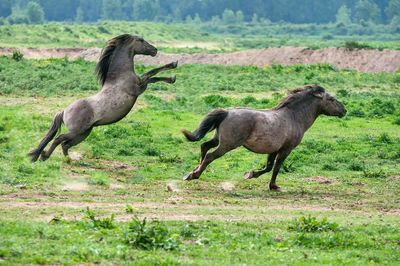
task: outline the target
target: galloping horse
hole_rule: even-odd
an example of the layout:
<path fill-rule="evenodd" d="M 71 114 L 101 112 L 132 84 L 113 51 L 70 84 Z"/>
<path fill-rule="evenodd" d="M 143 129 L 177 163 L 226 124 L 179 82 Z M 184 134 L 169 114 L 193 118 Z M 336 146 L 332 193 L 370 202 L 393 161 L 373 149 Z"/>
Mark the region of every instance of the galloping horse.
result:
<path fill-rule="evenodd" d="M 134 56 L 138 54 L 155 56 L 157 53 L 157 49 L 142 38 L 135 36 L 124 34 L 109 40 L 107 45 L 103 50 L 96 68 L 97 77 L 102 87 L 100 91 L 96 94 L 87 98 L 78 100 L 56 115 L 50 128 L 47 134 L 36 149 L 32 150 L 29 154 L 33 162 L 37 161 L 39 157 L 43 160 L 48 159 L 56 147 L 61 144 L 64 156 L 68 156 L 68 149 L 82 142 L 90 133 L 93 127 L 115 123 L 125 117 L 130 111 L 135 103 L 137 98 L 146 90 L 148 84 L 161 81 L 169 83 L 174 83 L 177 77 L 152 77 L 159 72 L 177 67 L 177 61 L 152 70 L 139 77 L 135 72 L 133 62 Z M 47 144 L 54 138 L 61 127 L 63 122 L 69 131 L 65 134 L 59 135 L 53 142 L 48 151 L 44 150 Z"/>
<path fill-rule="evenodd" d="M 342 117 L 346 114 L 346 110 L 342 103 L 325 91 L 325 89 L 317 85 L 310 85 L 295 90 L 278 105 L 275 108 L 267 110 L 255 110 L 244 108 L 235 108 L 226 110 L 220 109 L 215 110 L 208 114 L 200 124 L 199 128 L 192 132 L 185 130 L 181 130 L 189 141 L 197 141 L 201 139 L 210 131 L 216 129 L 216 133 L 213 139 L 206 142 L 201 145 L 201 163 L 197 168 L 184 177 L 185 180 L 189 180 L 198 179 L 202 173 L 211 162 L 228 152 L 238 147 L 243 146 L 252 152 L 263 154 L 269 154 L 267 162 L 263 169 L 256 171 L 251 171 L 245 174 L 246 179 L 256 178 L 265 173 L 273 169 L 273 173 L 269 186 L 270 190 L 278 190 L 279 188 L 276 184 L 276 178 L 283 162 L 291 152 L 301 141 L 307 129 L 309 129 L 319 115 L 323 114 L 325 115 Z M 209 149 L 217 147 L 213 152 L 207 153 Z"/>

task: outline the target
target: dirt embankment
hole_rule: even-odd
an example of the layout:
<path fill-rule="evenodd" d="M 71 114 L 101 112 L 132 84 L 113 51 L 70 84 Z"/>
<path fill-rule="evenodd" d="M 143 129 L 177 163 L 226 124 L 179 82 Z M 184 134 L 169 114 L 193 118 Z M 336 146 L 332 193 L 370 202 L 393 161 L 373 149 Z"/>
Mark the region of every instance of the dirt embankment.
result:
<path fill-rule="evenodd" d="M 193 54 L 171 54 L 159 53 L 156 57 L 142 56 L 138 56 L 136 60 L 148 65 L 163 64 L 178 60 L 180 64 L 212 64 L 235 65 L 253 65 L 261 67 L 275 63 L 284 65 L 325 63 L 333 65 L 341 69 L 354 69 L 363 72 L 394 72 L 400 69 L 400 51 L 394 50 L 350 50 L 342 48 L 327 48 L 316 50 L 298 47 L 283 47 L 281 48 L 273 48 L 258 50 L 251 50 L 228 53 L 216 54 L 207 54 L 203 53 Z M 72 59 L 81 58 L 88 60 L 97 61 L 101 51 L 99 48 L 45 48 L 37 49 L 25 48 L 20 50 L 26 58 L 48 58 L 50 57 L 61 58 L 66 56 Z M 0 48 L 0 55 L 12 54 L 15 49 L 9 48 Z"/>

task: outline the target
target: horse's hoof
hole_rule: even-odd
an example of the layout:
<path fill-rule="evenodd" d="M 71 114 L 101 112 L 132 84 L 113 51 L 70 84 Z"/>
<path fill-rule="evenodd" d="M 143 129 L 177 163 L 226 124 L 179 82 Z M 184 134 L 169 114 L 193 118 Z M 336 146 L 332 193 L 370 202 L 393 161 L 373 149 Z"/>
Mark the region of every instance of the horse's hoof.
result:
<path fill-rule="evenodd" d="M 178 66 L 178 61 L 176 61 L 172 63 L 172 67 L 175 68 Z"/>
<path fill-rule="evenodd" d="M 71 160 L 70 156 L 67 155 L 67 157 L 66 155 L 64 159 L 67 164 L 71 164 L 72 160 Z"/>
<path fill-rule="evenodd" d="M 252 179 L 253 177 L 253 173 L 254 175 L 253 171 L 249 171 L 251 172 L 246 172 L 244 176 L 244 179 Z"/>
<path fill-rule="evenodd" d="M 171 76 L 171 84 L 175 83 L 176 81 L 176 76 L 175 74 L 172 78 Z"/>
<path fill-rule="evenodd" d="M 188 181 L 196 179 L 199 179 L 193 176 L 193 172 L 192 172 L 183 177 L 183 180 Z"/>
<path fill-rule="evenodd" d="M 47 156 L 45 151 L 43 151 L 40 156 L 40 160 L 42 161 L 46 161 L 49 157 L 50 156 Z"/>
<path fill-rule="evenodd" d="M 270 190 L 275 191 L 281 191 L 281 188 L 275 184 L 270 184 L 269 186 Z"/>

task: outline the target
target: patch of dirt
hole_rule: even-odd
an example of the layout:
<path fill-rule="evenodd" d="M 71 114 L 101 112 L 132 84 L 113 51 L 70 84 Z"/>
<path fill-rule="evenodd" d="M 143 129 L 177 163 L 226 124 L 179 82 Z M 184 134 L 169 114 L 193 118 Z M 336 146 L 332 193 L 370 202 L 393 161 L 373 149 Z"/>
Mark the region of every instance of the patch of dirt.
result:
<path fill-rule="evenodd" d="M 390 180 L 399 182 L 400 180 L 400 176 L 390 176 L 389 178 Z"/>
<path fill-rule="evenodd" d="M 116 189 L 114 190 L 121 189 L 125 188 L 125 186 L 119 183 L 111 183 L 110 185 L 110 189 Z"/>
<path fill-rule="evenodd" d="M 336 183 L 336 181 L 330 178 L 322 176 L 312 176 L 314 177 L 310 177 L 306 178 L 307 181 L 318 182 L 316 183 L 323 184 L 332 184 Z"/>
<path fill-rule="evenodd" d="M 118 161 L 101 160 L 99 164 L 102 166 L 101 169 L 107 168 L 113 171 L 127 170 L 128 171 L 134 170 L 138 169 L 136 167 L 129 164 Z"/>
<path fill-rule="evenodd" d="M 222 182 L 219 186 L 223 191 L 230 192 L 234 190 L 235 186 L 233 183 L 229 182 Z"/>
<path fill-rule="evenodd" d="M 62 190 L 65 191 L 85 191 L 89 190 L 89 186 L 86 181 L 82 180 L 83 181 L 75 180 L 71 180 L 73 181 L 69 181 L 65 182 L 63 186 L 62 185 Z"/>
<path fill-rule="evenodd" d="M 176 182 L 169 182 L 167 185 L 167 191 L 172 192 L 180 192 L 180 190 Z"/>
<path fill-rule="evenodd" d="M 70 160 L 74 161 L 78 161 L 82 159 L 83 158 L 82 154 L 81 154 L 77 152 L 69 152 L 69 156 Z"/>
<path fill-rule="evenodd" d="M 87 179 L 88 175 L 75 173 L 70 173 L 69 175 L 68 173 L 68 178 L 64 183 L 61 189 L 64 191 L 87 191 L 89 190 L 89 186 L 87 182 Z"/>
<path fill-rule="evenodd" d="M 210 205 L 203 205 L 185 204 L 181 203 L 181 198 L 177 197 L 171 197 L 165 202 L 145 202 L 129 203 L 131 206 L 139 211 L 139 217 L 155 218 L 162 220 L 177 220 L 192 221 L 209 220 L 232 221 L 268 220 L 270 216 L 270 211 L 276 212 L 277 211 L 304 211 L 333 212 L 347 213 L 347 210 L 337 209 L 333 210 L 325 207 L 308 205 L 301 205 L 281 206 L 275 205 L 262 207 L 262 206 L 255 207 L 251 206 L 236 206 L 222 205 L 218 206 Z M 131 220 L 132 216 L 125 213 L 126 203 L 90 202 L 60 202 L 38 201 L 23 202 L 13 201 L 0 201 L 0 209 L 6 210 L 13 209 L 17 209 L 23 211 L 24 209 L 41 210 L 46 210 L 46 212 L 35 211 L 35 215 L 34 219 L 50 221 L 54 216 L 54 214 L 48 215 L 55 211 L 61 212 L 67 214 L 62 218 L 67 220 L 76 219 L 76 210 L 82 210 L 88 207 L 94 209 L 105 211 L 105 217 L 111 211 L 116 214 L 116 220 L 121 221 Z M 385 215 L 400 215 L 400 209 L 386 209 L 381 211 L 380 214 Z M 367 212 L 357 211 L 351 211 L 363 215 L 369 214 Z M 285 219 L 285 213 L 274 215 L 274 217 L 281 216 Z M 57 208 L 65 208 L 72 210 L 71 211 L 63 210 Z M 200 209 L 208 211 L 201 214 Z M 55 210 L 49 208 L 56 208 Z"/>
<path fill-rule="evenodd" d="M 229 53 L 213 54 L 200 53 L 194 54 L 173 54 L 159 53 L 156 57 L 142 56 L 137 56 L 137 61 L 149 65 L 167 64 L 173 61 L 178 60 L 180 64 L 212 64 L 235 65 L 253 65 L 261 67 L 273 64 L 291 65 L 296 64 L 309 64 L 324 63 L 333 65 L 340 69 L 354 69 L 363 72 L 396 72 L 400 66 L 400 51 L 394 50 L 370 50 L 362 49 L 350 50 L 343 48 L 326 48 L 315 50 L 302 47 L 282 47 L 278 48 L 273 48 L 242 51 Z M 47 58 L 51 57 L 60 58 L 67 57 L 71 59 L 81 58 L 86 60 L 97 61 L 101 52 L 101 48 L 91 48 L 87 49 L 81 48 L 21 48 L 20 51 L 24 54 L 25 58 Z M 11 48 L 0 48 L 0 55 L 11 55 L 15 49 Z"/>

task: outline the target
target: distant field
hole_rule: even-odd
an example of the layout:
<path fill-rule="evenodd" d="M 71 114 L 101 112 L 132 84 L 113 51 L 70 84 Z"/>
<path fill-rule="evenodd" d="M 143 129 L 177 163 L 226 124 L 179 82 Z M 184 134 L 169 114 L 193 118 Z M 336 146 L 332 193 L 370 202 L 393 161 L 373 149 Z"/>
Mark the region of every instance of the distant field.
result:
<path fill-rule="evenodd" d="M 54 114 L 76 99 L 95 93 L 99 89 L 93 74 L 95 63 L 82 60 L 71 61 L 66 59 L 24 60 L 17 61 L 7 57 L 0 58 L 0 264 L 120 264 L 129 262 L 141 265 L 238 265 L 283 264 L 306 265 L 337 264 L 364 265 L 369 264 L 396 265 L 400 264 L 400 195 L 400 73 L 369 74 L 337 69 L 328 65 L 297 65 L 286 67 L 276 64 L 263 68 L 244 66 L 185 65 L 169 73 L 178 75 L 175 85 L 156 84 L 151 86 L 126 118 L 114 125 L 96 128 L 87 140 L 71 150 L 78 159 L 68 165 L 58 149 L 47 162 L 30 163 L 26 155 L 39 141 L 47 131 Z M 290 155 L 278 177 L 278 184 L 283 187 L 283 192 L 270 192 L 267 187 L 270 174 L 251 181 L 242 180 L 245 171 L 261 168 L 267 157 L 251 153 L 242 148 L 232 152 L 211 164 L 199 181 L 190 183 L 181 181 L 182 176 L 194 168 L 198 162 L 199 144 L 186 142 L 178 130 L 182 128 L 194 129 L 205 114 L 214 108 L 237 106 L 256 108 L 269 108 L 276 105 L 289 90 L 309 83 L 318 83 L 334 94 L 347 106 L 348 114 L 344 119 L 320 117 L 306 135 L 301 145 Z M 140 74 L 149 68 L 138 64 L 136 69 Z M 203 39 L 201 35 L 187 32 L 194 38 Z M 114 33 L 103 35 L 104 40 Z M 150 222 L 155 217 L 161 222 Z M 66 27 L 58 24 L 50 27 Z"/>
<path fill-rule="evenodd" d="M 262 23 L 254 24 L 248 23 L 241 25 L 213 25 L 209 23 L 195 24 L 169 24 L 149 22 L 100 22 L 96 24 L 49 23 L 41 25 L 11 25 L 0 26 L 0 47 L 50 47 L 54 48 L 71 47 L 103 47 L 106 40 L 114 36 L 124 33 L 140 35 L 155 44 L 165 52 L 219 52 L 249 49 L 288 46 L 295 46 L 308 47 L 314 49 L 326 47 L 344 47 L 347 41 L 357 41 L 361 47 L 375 49 L 400 49 L 400 34 L 388 26 L 354 25 L 345 26 L 327 25 L 301 25 Z"/>

